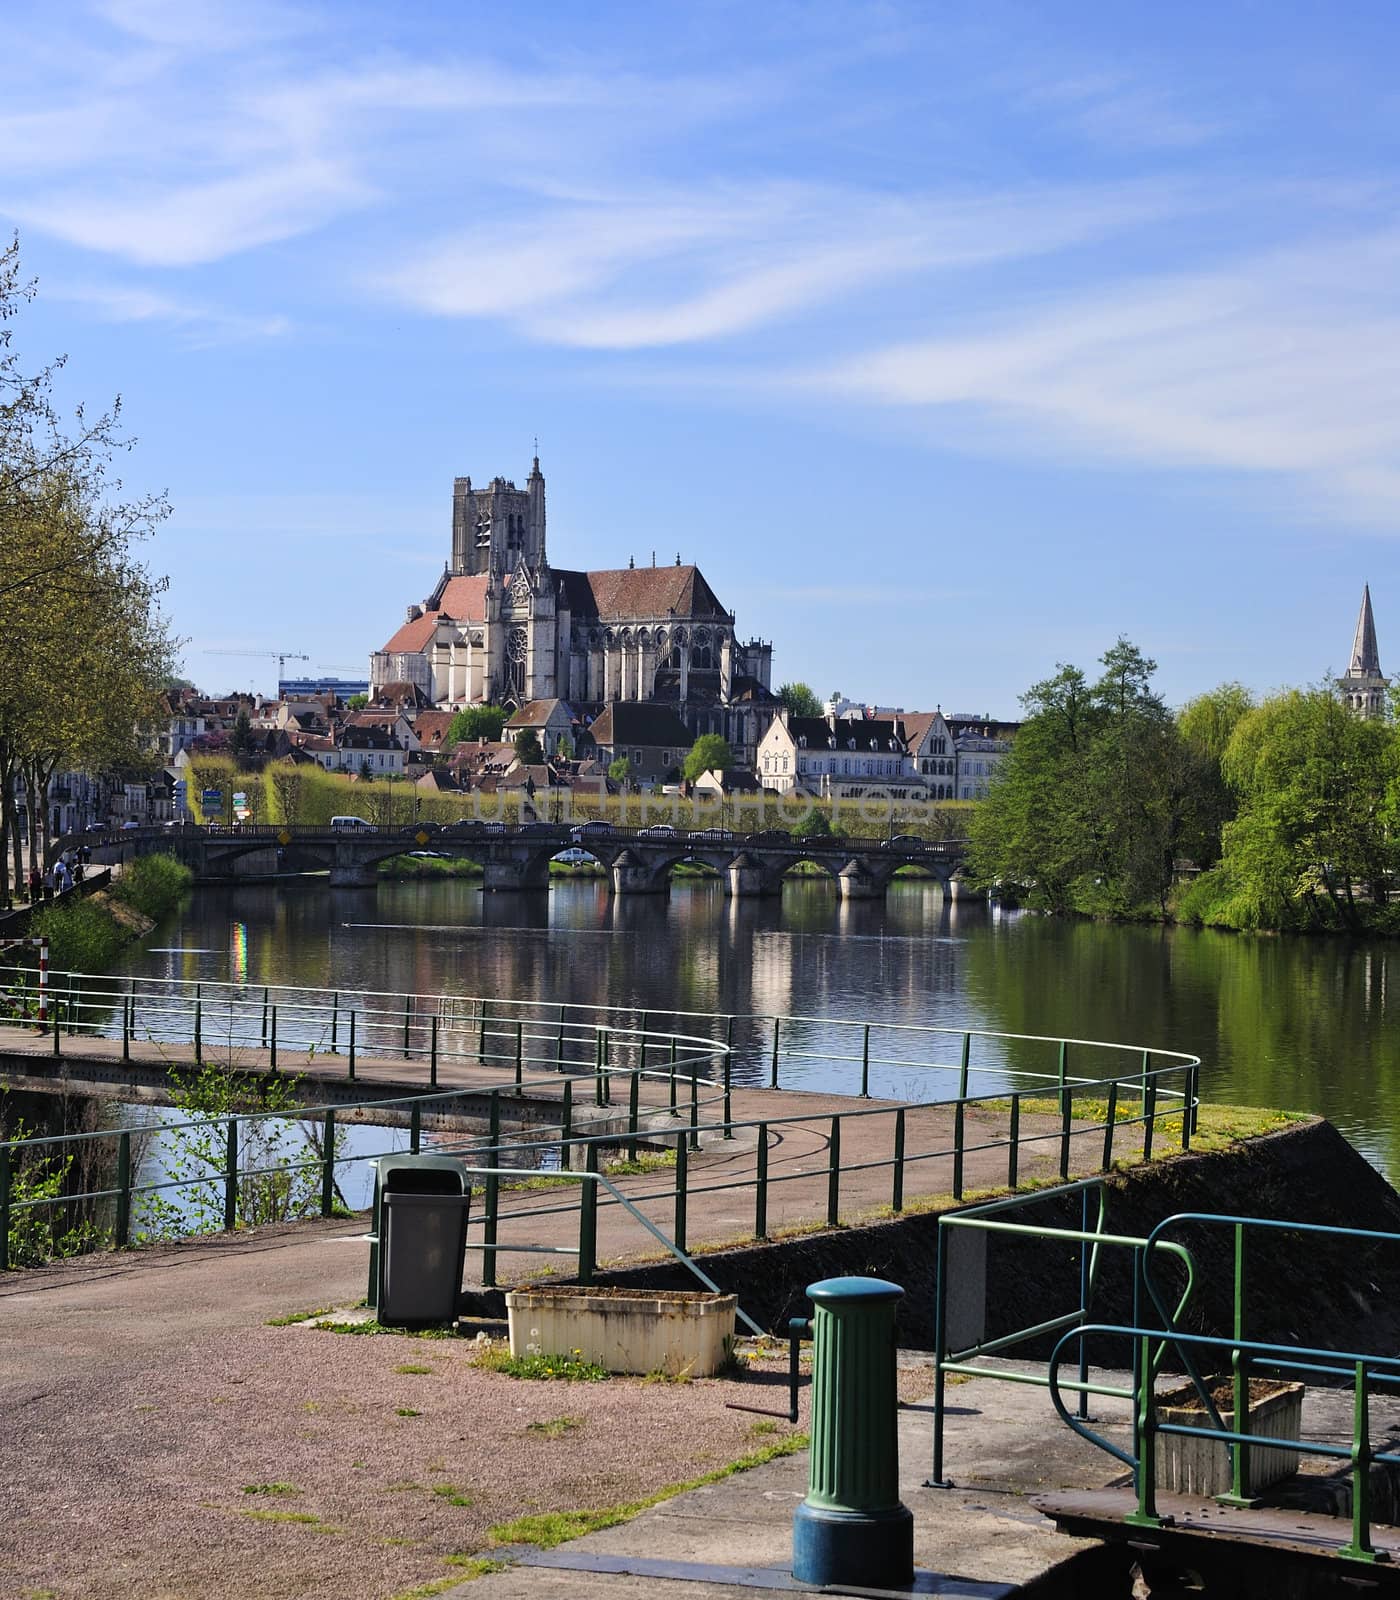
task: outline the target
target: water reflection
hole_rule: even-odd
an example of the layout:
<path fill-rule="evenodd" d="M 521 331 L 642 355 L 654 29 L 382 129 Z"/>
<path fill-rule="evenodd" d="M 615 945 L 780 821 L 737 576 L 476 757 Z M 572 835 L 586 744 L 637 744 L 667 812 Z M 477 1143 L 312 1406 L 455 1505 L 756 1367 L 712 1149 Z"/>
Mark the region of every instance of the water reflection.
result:
<path fill-rule="evenodd" d="M 1397 1051 L 1386 1043 L 1386 1025 L 1395 1019 L 1388 979 L 1395 952 L 1381 943 L 1248 938 L 1191 930 L 1067 923 L 946 900 L 933 883 L 900 881 L 884 903 L 841 902 L 827 881 L 791 881 L 780 900 L 727 899 L 717 881 L 688 880 L 664 896 L 610 897 L 600 879 L 561 882 L 547 894 L 486 895 L 468 881 L 385 883 L 370 891 L 264 885 L 200 890 L 175 924 L 163 924 L 152 940 L 164 948 L 132 952 L 128 970 L 176 977 L 617 1004 L 654 1011 L 776 1012 L 1116 1040 L 1196 1052 L 1205 1060 L 1205 1093 L 1216 1098 L 1318 1111 L 1331 1116 L 1384 1171 L 1399 1174 Z M 987 1064 L 1031 1065 L 1027 1049 L 978 1045 Z M 1103 1071 L 1081 1052 L 1071 1067 Z"/>

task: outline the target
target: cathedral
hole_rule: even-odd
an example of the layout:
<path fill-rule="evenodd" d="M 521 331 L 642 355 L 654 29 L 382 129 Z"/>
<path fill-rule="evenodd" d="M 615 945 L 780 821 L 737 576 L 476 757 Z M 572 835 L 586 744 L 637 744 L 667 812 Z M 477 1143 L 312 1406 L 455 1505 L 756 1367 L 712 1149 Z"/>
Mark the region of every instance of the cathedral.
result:
<path fill-rule="evenodd" d="M 590 571 L 554 568 L 547 556 L 545 480 L 536 457 L 524 489 L 501 477 L 478 489 L 467 476 L 454 481 L 451 556 L 430 596 L 408 608 L 406 621 L 371 659 L 371 690 L 402 681 L 414 685 L 435 706 L 449 710 L 482 703 L 517 709 L 532 701 L 563 699 L 585 726 L 611 702 L 638 701 L 666 704 L 695 736 L 712 731 L 726 736 L 739 759 L 751 757 L 777 708 L 771 689 L 771 643 L 738 639 L 734 614 L 724 608 L 696 566 L 687 564 Z"/>

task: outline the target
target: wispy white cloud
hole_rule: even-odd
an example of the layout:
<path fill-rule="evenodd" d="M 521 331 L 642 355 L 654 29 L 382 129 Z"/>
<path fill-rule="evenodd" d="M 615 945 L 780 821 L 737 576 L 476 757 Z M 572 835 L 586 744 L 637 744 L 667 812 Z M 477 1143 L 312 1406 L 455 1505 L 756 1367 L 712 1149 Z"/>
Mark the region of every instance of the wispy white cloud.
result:
<path fill-rule="evenodd" d="M 1186 150 L 1209 142 L 1222 134 L 1229 124 L 1217 114 L 1208 115 L 1190 108 L 1179 95 L 1160 85 L 1145 83 L 1124 72 L 1099 70 L 1057 76 L 1041 73 L 1023 82 L 1022 97 L 1025 105 L 1044 111 L 1092 140 L 1119 148 L 1169 150 Z"/>
<path fill-rule="evenodd" d="M 446 316 L 506 318 L 536 339 L 580 347 L 625 349 L 686 343 L 733 335 L 896 277 L 1024 259 L 1070 247 L 1188 209 L 1193 203 L 1177 185 L 1106 186 L 1096 191 L 1061 185 L 1026 191 L 891 197 L 853 189 L 759 182 L 746 186 L 700 186 L 537 208 L 527 224 L 457 234 L 372 281 L 415 308 Z"/>
<path fill-rule="evenodd" d="M 1227 270 L 1119 282 L 1013 317 L 987 318 L 978 331 L 895 343 L 789 380 L 807 392 L 960 417 L 985 448 L 1016 452 L 1051 451 L 1083 458 L 1290 475 L 1348 514 L 1394 519 L 1400 500 L 1400 297 L 1392 287 L 1400 260 L 1400 231 L 1242 261 Z"/>
<path fill-rule="evenodd" d="M 66 284 L 61 282 L 45 285 L 45 298 L 85 307 L 98 319 L 114 323 L 145 322 L 166 324 L 179 330 L 189 344 L 197 347 L 280 337 L 290 332 L 291 324 L 287 317 L 249 315 L 185 300 L 139 286 L 93 283 Z"/>

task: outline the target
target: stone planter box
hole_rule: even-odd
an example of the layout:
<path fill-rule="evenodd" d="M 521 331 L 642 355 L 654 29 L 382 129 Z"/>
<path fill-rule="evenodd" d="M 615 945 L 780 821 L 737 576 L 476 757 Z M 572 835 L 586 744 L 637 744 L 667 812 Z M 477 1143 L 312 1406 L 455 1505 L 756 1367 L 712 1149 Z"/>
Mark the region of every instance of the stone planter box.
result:
<path fill-rule="evenodd" d="M 1229 1444 L 1184 1435 L 1156 1434 L 1156 1480 L 1158 1489 L 1210 1498 L 1231 1492 L 1232 1482 Z M 1301 1438 L 1304 1385 L 1251 1377 L 1249 1381 L 1249 1433 L 1260 1440 Z M 1296 1473 L 1300 1461 L 1298 1450 L 1261 1443 L 1250 1445 L 1246 1492 L 1252 1495 Z M 1210 1426 L 1210 1419 L 1193 1385 L 1188 1383 L 1158 1398 L 1156 1414 L 1158 1421 L 1190 1426 Z M 1234 1429 L 1233 1387 L 1230 1378 L 1205 1379 L 1226 1428 Z"/>
<path fill-rule="evenodd" d="M 506 1294 L 511 1354 L 573 1354 L 618 1373 L 705 1377 L 719 1372 L 734 1341 L 737 1295 L 555 1286 L 515 1289 Z"/>

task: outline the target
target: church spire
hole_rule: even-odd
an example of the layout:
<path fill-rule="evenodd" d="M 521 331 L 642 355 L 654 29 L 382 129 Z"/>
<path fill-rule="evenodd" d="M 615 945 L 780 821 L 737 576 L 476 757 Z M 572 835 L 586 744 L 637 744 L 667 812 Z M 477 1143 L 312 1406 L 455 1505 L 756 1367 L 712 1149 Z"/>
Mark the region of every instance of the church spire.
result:
<path fill-rule="evenodd" d="M 1381 672 L 1371 599 L 1368 582 L 1364 587 L 1362 601 L 1355 632 L 1349 674 L 1353 677 L 1381 678 Z"/>

